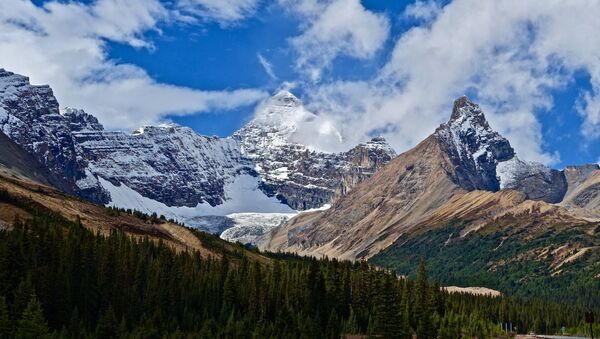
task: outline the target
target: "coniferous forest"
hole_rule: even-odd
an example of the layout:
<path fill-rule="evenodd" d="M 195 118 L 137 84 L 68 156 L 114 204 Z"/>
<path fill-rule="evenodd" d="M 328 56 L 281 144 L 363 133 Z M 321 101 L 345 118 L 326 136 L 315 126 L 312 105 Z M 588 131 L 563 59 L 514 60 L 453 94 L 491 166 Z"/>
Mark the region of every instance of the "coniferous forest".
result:
<path fill-rule="evenodd" d="M 421 263 L 416 280 L 405 279 L 363 263 L 310 259 L 281 254 L 268 254 L 268 260 L 262 263 L 249 261 L 240 250 L 221 259 L 201 258 L 198 254 L 176 251 L 162 243 L 144 238 L 136 240 L 116 230 L 107 236 L 92 233 L 77 222 L 70 222 L 57 215 L 38 212 L 28 221 L 15 220 L 13 229 L 0 231 L 0 338 L 325 338 L 337 338 L 345 334 L 375 335 L 386 338 L 410 338 L 414 333 L 419 338 L 481 338 L 500 335 L 500 323 L 509 322 L 520 332 L 556 333 L 562 325 L 570 329 L 582 326 L 584 308 L 578 306 L 503 297 L 488 297 L 445 293 L 436 282 L 428 281 L 425 265 Z"/>

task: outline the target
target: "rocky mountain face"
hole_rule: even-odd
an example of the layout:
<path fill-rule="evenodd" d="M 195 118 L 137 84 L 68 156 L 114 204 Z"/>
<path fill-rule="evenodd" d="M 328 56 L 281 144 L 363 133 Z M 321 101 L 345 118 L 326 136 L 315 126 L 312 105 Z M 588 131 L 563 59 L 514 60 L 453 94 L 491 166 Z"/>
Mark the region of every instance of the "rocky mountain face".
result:
<path fill-rule="evenodd" d="M 201 136 L 189 128 L 173 125 L 151 126 L 142 127 L 130 134 L 103 130 L 100 125 L 93 125 L 94 129 L 88 128 L 73 131 L 74 138 L 81 151 L 81 155 L 88 163 L 87 172 L 89 176 L 101 177 L 117 186 L 123 184 L 144 196 L 171 206 L 185 206 L 192 207 L 206 202 L 212 206 L 222 204 L 225 198 L 224 186 L 238 175 L 245 174 L 256 176 L 251 162 L 241 156 L 236 140 Z M 80 117 L 75 114 L 68 117 Z"/>
<path fill-rule="evenodd" d="M 176 218 L 183 213 L 187 221 L 193 221 L 198 216 L 242 212 L 290 212 L 319 207 L 339 197 L 387 163 L 396 154 L 382 138 L 376 138 L 343 153 L 332 153 L 315 150 L 296 141 L 300 124 L 314 120 L 317 116 L 305 109 L 300 100 L 288 92 L 280 92 L 264 104 L 253 120 L 229 138 L 201 136 L 189 128 L 175 125 L 145 126 L 131 133 L 107 131 L 95 117 L 81 110 L 67 107 L 61 111 L 50 87 L 31 85 L 27 77 L 0 70 L 0 130 L 31 154 L 57 178 L 55 186 L 95 202 L 117 204 L 121 207 L 141 209 L 150 213 L 157 209 Z M 248 210 L 248 200 L 255 200 L 252 209 Z"/>
<path fill-rule="evenodd" d="M 501 189 L 512 189 L 523 192 L 528 199 L 545 201 L 551 203 L 557 203 L 562 201 L 569 186 L 565 175 L 565 171 L 561 171 L 549 168 L 539 163 L 524 161 L 515 156 L 511 159 L 497 164 L 496 171 L 498 176 Z"/>
<path fill-rule="evenodd" d="M 28 180 L 38 182 L 45 185 L 52 185 L 51 182 L 60 182 L 60 179 L 56 178 L 46 167 L 42 165 L 31 155 L 4 134 L 5 133 L 0 132 L 0 174 L 7 178 L 19 180 Z"/>
<path fill-rule="evenodd" d="M 476 105 L 463 96 L 455 101 L 451 117 L 449 121 L 438 128 L 434 134 L 438 139 L 443 150 L 448 156 L 455 169 L 453 180 L 460 186 L 468 190 L 476 189 L 497 191 L 500 185 L 495 171 L 497 163 L 513 159 L 515 153 L 509 142 L 498 133 L 491 129 L 481 109 Z"/>
<path fill-rule="evenodd" d="M 503 137 L 491 128 L 479 106 L 471 102 L 468 98 L 464 96 L 455 100 L 451 117 L 448 123 L 441 125 L 434 133 L 440 140 L 446 154 L 448 154 L 456 170 L 456 175 L 453 179 L 458 185 L 467 190 L 477 190 L 497 191 L 501 189 L 513 189 L 525 193 L 526 199 L 540 200 L 552 203 L 561 202 L 567 190 L 567 183 L 564 173 L 538 163 L 525 161 L 518 158 L 508 140 Z"/>
<path fill-rule="evenodd" d="M 481 109 L 465 97 L 455 100 L 450 120 L 443 124 L 430 136 L 414 148 L 398 156 L 373 176 L 356 186 L 351 192 L 337 200 L 329 210 L 296 217 L 264 238 L 262 245 L 265 249 L 292 251 L 304 254 L 323 255 L 353 259 L 371 257 L 392 244 L 403 234 L 414 232 L 425 225 L 426 220 L 436 220 L 437 226 L 458 217 L 454 212 L 466 209 L 470 218 L 471 231 L 510 210 L 521 215 L 533 216 L 541 210 L 549 212 L 549 220 L 560 221 L 563 215 L 569 215 L 568 222 L 579 220 L 581 216 L 571 214 L 567 209 L 550 204 L 569 200 L 573 205 L 596 205 L 595 179 L 590 179 L 596 170 L 583 168 L 575 170 L 568 168 L 564 171 L 553 170 L 541 164 L 523 161 L 519 159 L 508 141 L 490 127 Z M 477 204 L 475 197 L 464 199 L 471 192 L 488 192 L 493 195 L 482 205 Z M 514 200 L 494 196 L 506 191 L 519 193 Z M 471 209 L 487 211 L 480 214 L 474 213 Z"/>
<path fill-rule="evenodd" d="M 263 188 L 266 193 L 275 196 L 295 209 L 302 210 L 319 207 L 344 194 L 358 183 L 369 177 L 376 171 L 391 160 L 396 154 L 383 138 L 375 138 L 346 152 L 338 153 L 331 153 L 315 150 L 294 140 L 300 124 L 316 118 L 315 114 L 306 110 L 298 98 L 286 91 L 281 91 L 268 101 L 258 112 L 256 117 L 232 136 L 241 143 L 241 152 L 256 164 L 256 171 L 261 175 Z"/>
<path fill-rule="evenodd" d="M 41 164 L 47 167 L 57 180 L 53 180 L 52 184 L 64 191 L 70 193 L 74 193 L 94 201 L 101 202 L 108 200 L 106 194 L 97 183 L 84 189 L 77 187 L 76 182 L 85 177 L 86 162 L 77 155 L 77 146 L 73 138 L 68 121 L 60 114 L 58 103 L 49 86 L 35 86 L 30 84 L 27 77 L 16 74 L 0 69 L 0 130 L 34 157 Z"/>
<path fill-rule="evenodd" d="M 568 184 L 568 189 L 561 204 L 568 207 L 575 207 L 587 210 L 597 210 L 600 205 L 600 167 L 596 163 L 591 165 L 573 166 L 567 166 L 564 171 L 565 176 Z"/>

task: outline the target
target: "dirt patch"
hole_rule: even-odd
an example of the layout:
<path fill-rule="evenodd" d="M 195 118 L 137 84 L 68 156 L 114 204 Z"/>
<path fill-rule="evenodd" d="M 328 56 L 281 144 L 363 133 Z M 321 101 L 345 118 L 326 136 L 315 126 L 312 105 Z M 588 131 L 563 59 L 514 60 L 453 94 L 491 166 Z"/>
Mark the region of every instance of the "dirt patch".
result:
<path fill-rule="evenodd" d="M 31 215 L 22 209 L 16 207 L 9 204 L 0 202 L 0 221 L 2 221 L 6 224 L 12 224 L 17 217 L 22 220 L 30 219 Z"/>
<path fill-rule="evenodd" d="M 496 296 L 500 296 L 503 294 L 502 293 L 496 290 L 491 289 L 483 287 L 463 287 L 453 286 L 449 286 L 447 287 L 442 287 L 442 290 L 443 289 L 450 293 L 463 293 L 475 295 L 481 295 Z"/>

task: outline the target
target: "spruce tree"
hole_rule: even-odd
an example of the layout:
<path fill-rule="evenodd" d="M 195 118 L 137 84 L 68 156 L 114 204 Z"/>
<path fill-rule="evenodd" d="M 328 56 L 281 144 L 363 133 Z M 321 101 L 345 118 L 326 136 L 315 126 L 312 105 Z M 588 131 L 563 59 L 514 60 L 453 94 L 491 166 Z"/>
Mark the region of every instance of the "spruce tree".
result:
<path fill-rule="evenodd" d="M 30 274 L 27 277 L 21 280 L 17 288 L 14 293 L 12 308 L 13 317 L 17 318 L 22 315 L 22 314 L 31 300 L 31 296 L 35 294 L 35 290 L 32 283 Z"/>
<path fill-rule="evenodd" d="M 401 334 L 402 338 L 412 338 L 411 328 L 410 321 L 412 308 L 411 310 L 410 290 L 410 286 L 408 280 L 409 279 L 404 279 L 403 283 L 401 304 L 400 308 L 402 313 L 401 314 Z"/>
<path fill-rule="evenodd" d="M 359 333 L 358 325 L 356 315 L 353 309 L 354 308 L 350 308 L 350 313 L 348 318 L 344 324 L 342 332 L 342 334 L 355 334 Z"/>
<path fill-rule="evenodd" d="M 1 296 L 0 297 L 0 338 L 3 339 L 9 338 L 11 333 L 11 328 L 10 315 L 9 315 L 5 297 Z"/>
<path fill-rule="evenodd" d="M 384 277 L 379 291 L 377 304 L 375 308 L 375 323 L 376 333 L 382 335 L 386 338 L 398 338 L 402 336 L 400 303 L 397 290 L 392 276 Z"/>
<path fill-rule="evenodd" d="M 96 329 L 96 336 L 99 338 L 117 338 L 118 334 L 118 327 L 119 325 L 116 317 L 112 307 L 110 307 L 103 312 L 98 322 Z"/>
<path fill-rule="evenodd" d="M 415 291 L 415 314 L 417 338 L 422 339 L 434 338 L 432 319 L 432 314 L 430 304 L 430 297 L 427 274 L 424 260 L 421 260 L 419 266 L 417 276 Z"/>
<path fill-rule="evenodd" d="M 17 324 L 17 327 L 15 333 L 15 338 L 20 339 L 41 339 L 50 338 L 49 329 L 42 311 L 41 305 L 34 294 L 30 296 L 30 300 Z"/>

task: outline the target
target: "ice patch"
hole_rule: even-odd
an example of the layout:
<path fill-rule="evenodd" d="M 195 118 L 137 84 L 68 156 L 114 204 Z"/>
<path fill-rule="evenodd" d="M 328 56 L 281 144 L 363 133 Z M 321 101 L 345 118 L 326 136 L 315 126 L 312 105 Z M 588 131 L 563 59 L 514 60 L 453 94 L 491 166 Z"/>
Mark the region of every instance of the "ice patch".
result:
<path fill-rule="evenodd" d="M 200 216 L 223 216 L 242 211 L 261 213 L 296 213 L 288 206 L 279 202 L 275 197 L 268 197 L 258 189 L 258 178 L 248 175 L 240 175 L 231 183 L 227 184 L 224 189 L 226 198 L 223 204 L 212 206 L 207 203 L 201 203 L 194 207 L 180 206 L 169 206 L 160 202 L 143 196 L 136 191 L 123 184 L 116 186 L 109 181 L 99 176 L 100 184 L 111 194 L 111 202 L 107 205 L 139 210 L 145 213 L 151 213 L 155 212 L 160 215 L 182 221 L 190 226 L 206 228 L 206 224 L 193 220 Z"/>
<path fill-rule="evenodd" d="M 552 172 L 551 174 L 551 169 L 542 164 L 534 162 L 524 161 L 515 156 L 507 161 L 499 162 L 496 167 L 496 174 L 498 178 L 500 186 L 500 189 L 509 188 L 513 188 L 517 183 L 517 179 L 526 175 L 531 175 L 535 173 L 539 173 L 545 176 L 547 180 L 551 180 Z"/>
<path fill-rule="evenodd" d="M 249 244 L 256 245 L 256 241 L 265 234 L 286 222 L 298 213 L 235 213 L 227 216 L 227 218 L 231 220 L 233 227 L 227 229 L 219 236 L 223 239 L 232 242 L 240 242 L 244 244 Z"/>
<path fill-rule="evenodd" d="M 89 169 L 85 169 L 85 177 L 82 178 L 76 181 L 76 185 L 81 189 L 83 190 L 91 188 L 97 187 L 98 181 L 98 179 L 93 175 Z"/>

